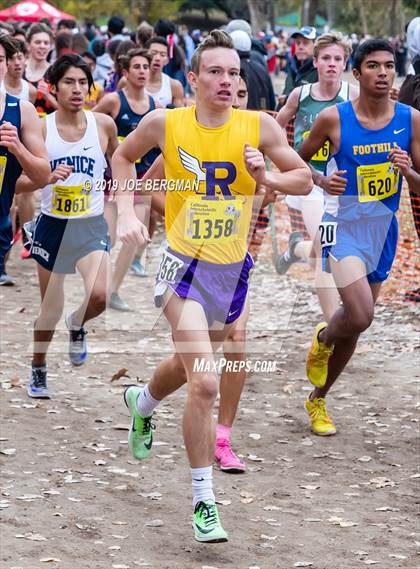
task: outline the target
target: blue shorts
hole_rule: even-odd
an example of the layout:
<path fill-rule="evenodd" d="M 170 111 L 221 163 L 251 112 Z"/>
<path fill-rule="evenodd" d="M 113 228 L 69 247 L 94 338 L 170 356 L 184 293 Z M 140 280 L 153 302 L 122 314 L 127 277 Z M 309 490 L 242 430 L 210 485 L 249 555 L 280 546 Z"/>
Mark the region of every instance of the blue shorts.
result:
<path fill-rule="evenodd" d="M 167 288 L 171 288 L 180 298 L 196 300 L 204 308 L 209 328 L 216 321 L 226 324 L 234 322 L 241 314 L 245 304 L 248 288 L 249 275 L 253 265 L 252 256 L 248 253 L 243 261 L 230 264 L 216 264 L 203 261 L 183 255 L 168 248 L 164 253 L 156 278 L 155 297 L 155 305 L 160 308 L 163 303 L 163 297 Z"/>
<path fill-rule="evenodd" d="M 110 252 L 110 241 L 107 223 L 102 215 L 93 217 L 68 220 L 40 214 L 37 220 L 33 235 L 33 241 L 30 247 L 31 256 L 43 267 L 49 271 L 57 273 L 71 274 L 76 272 L 76 264 L 80 259 L 97 250 L 106 252 Z"/>
<path fill-rule="evenodd" d="M 348 221 L 340 220 L 329 214 L 325 213 L 320 228 L 320 234 L 322 250 L 323 270 L 327 272 L 331 272 L 329 257 L 337 261 L 350 256 L 355 256 L 361 259 L 366 267 L 368 281 L 372 283 L 384 282 L 388 278 L 395 257 L 398 238 L 398 223 L 395 215 Z"/>
<path fill-rule="evenodd" d="M 10 217 L 11 216 L 1 216 L 0 219 L 0 275 L 4 274 L 5 270 L 4 266 L 5 264 L 5 258 L 10 249 L 12 245 L 13 239 L 12 223 Z"/>

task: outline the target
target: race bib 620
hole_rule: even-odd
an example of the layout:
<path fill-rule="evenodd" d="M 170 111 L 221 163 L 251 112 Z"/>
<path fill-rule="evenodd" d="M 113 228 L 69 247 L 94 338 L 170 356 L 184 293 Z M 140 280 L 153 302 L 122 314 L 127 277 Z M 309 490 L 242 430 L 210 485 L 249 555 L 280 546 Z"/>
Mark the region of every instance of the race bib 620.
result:
<path fill-rule="evenodd" d="M 398 192 L 399 180 L 400 173 L 398 169 L 390 162 L 380 164 L 357 166 L 357 182 L 359 202 L 367 202 L 383 200 Z"/>

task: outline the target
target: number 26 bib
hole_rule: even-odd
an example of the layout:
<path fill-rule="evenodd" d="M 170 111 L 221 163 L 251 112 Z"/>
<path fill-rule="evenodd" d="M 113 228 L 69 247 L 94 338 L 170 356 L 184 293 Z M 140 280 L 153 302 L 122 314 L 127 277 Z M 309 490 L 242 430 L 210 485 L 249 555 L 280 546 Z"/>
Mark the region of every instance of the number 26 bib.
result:
<path fill-rule="evenodd" d="M 329 156 L 330 152 L 330 142 L 328 139 L 321 148 L 312 156 L 311 160 L 321 162 L 326 162 Z M 304 140 L 309 137 L 310 132 L 311 131 L 305 131 L 303 134 L 303 140 Z"/>

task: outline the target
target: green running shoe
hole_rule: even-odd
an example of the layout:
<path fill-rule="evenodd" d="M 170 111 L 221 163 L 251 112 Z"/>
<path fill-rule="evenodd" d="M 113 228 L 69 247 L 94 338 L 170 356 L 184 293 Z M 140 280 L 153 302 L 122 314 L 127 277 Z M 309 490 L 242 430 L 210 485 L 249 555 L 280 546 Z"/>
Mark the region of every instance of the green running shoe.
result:
<path fill-rule="evenodd" d="M 151 451 L 153 439 L 152 431 L 156 427 L 151 423 L 152 416 L 143 418 L 140 415 L 137 409 L 137 400 L 138 396 L 141 392 L 141 388 L 136 386 L 129 386 L 124 393 L 124 401 L 130 412 L 132 419 L 132 423 L 129 431 L 128 440 L 129 447 L 134 458 L 138 460 L 142 460 L 147 458 Z"/>
<path fill-rule="evenodd" d="M 225 542 L 228 541 L 228 536 L 221 524 L 217 508 L 215 503 L 213 500 L 199 501 L 195 508 L 193 518 L 193 526 L 195 534 L 195 539 L 200 542 L 215 543 Z"/>

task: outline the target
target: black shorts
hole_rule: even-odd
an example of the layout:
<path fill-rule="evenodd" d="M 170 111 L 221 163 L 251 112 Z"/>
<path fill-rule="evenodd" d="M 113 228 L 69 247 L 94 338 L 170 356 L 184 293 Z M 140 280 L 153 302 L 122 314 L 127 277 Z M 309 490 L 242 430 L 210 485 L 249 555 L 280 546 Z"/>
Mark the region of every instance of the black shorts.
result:
<path fill-rule="evenodd" d="M 12 224 L 11 220 L 9 216 L 1 216 L 0 219 L 0 275 L 4 273 L 4 268 L 5 258 L 12 245 L 13 239 Z"/>
<path fill-rule="evenodd" d="M 52 217 L 41 213 L 37 220 L 32 239 L 30 250 L 31 256 L 43 267 L 49 271 L 58 273 L 71 274 L 76 272 L 76 264 L 80 259 L 97 250 L 106 252 L 110 252 L 110 239 L 108 233 L 108 227 L 103 215 L 93 217 L 68 220 Z"/>

